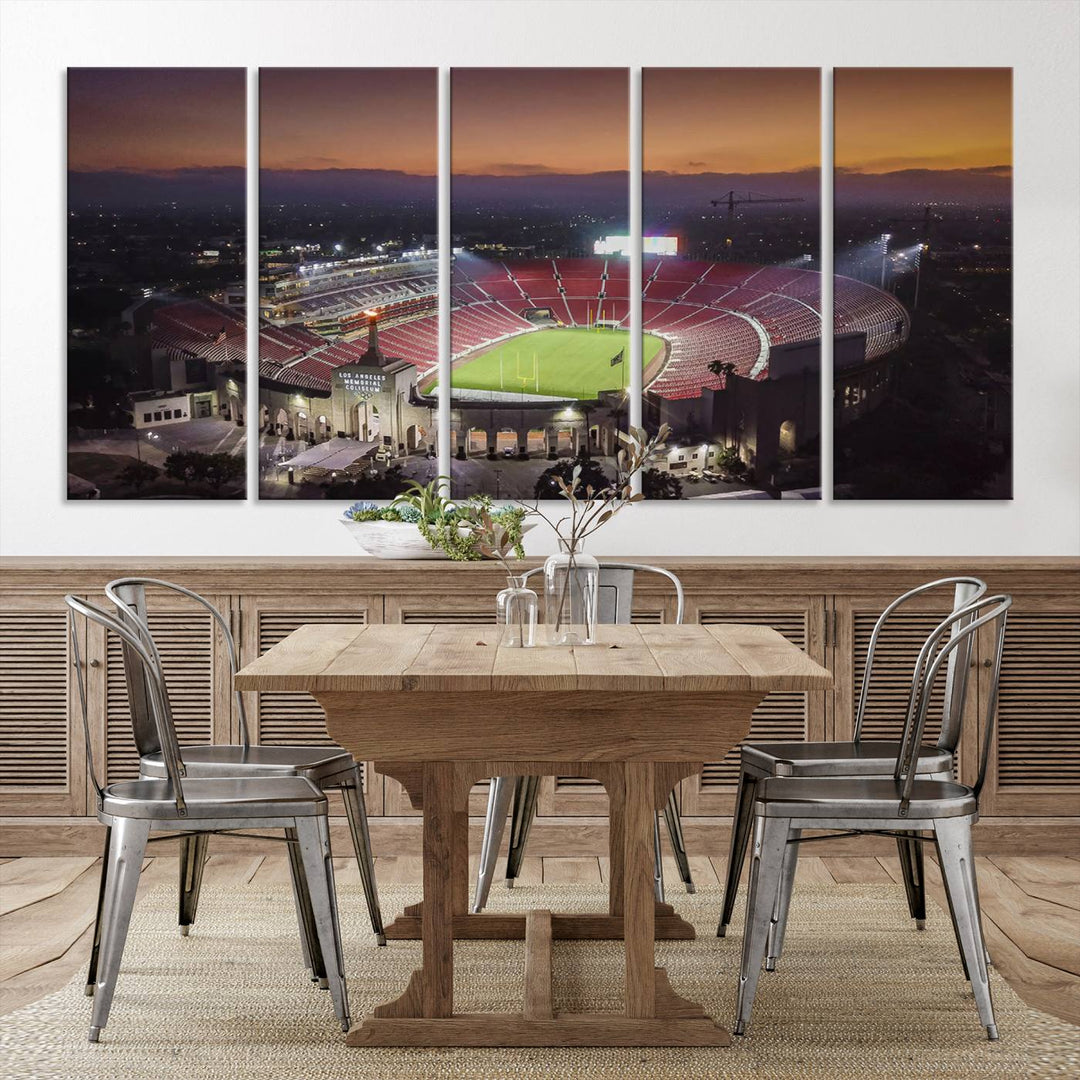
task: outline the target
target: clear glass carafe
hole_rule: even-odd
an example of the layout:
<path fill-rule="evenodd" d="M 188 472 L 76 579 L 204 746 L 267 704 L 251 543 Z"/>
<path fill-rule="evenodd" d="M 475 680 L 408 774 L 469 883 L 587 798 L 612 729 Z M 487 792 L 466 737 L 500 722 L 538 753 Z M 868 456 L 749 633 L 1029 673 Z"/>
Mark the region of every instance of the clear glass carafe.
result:
<path fill-rule="evenodd" d="M 549 645 L 592 645 L 596 640 L 599 575 L 599 564 L 595 558 L 583 552 L 579 546 L 573 550 L 569 542 L 560 539 L 560 551 L 547 559 L 544 566 L 545 619 Z"/>
<path fill-rule="evenodd" d="M 498 626 L 504 627 L 500 642 L 504 647 L 519 648 L 534 647 L 538 610 L 538 598 L 536 593 L 525 585 L 523 577 L 511 577 L 507 587 L 497 594 L 496 601 Z"/>

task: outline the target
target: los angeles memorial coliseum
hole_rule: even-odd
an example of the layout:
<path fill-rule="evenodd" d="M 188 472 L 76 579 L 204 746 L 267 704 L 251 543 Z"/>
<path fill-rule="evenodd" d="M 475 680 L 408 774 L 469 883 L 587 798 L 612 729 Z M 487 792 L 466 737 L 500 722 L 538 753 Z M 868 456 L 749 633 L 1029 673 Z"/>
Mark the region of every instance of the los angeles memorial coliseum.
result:
<path fill-rule="evenodd" d="M 613 449 L 617 425 L 627 417 L 629 299 L 627 258 L 492 259 L 459 252 L 453 264 L 451 338 L 454 378 L 451 444 L 455 456 L 547 456 Z M 296 467 L 343 468 L 366 455 L 384 460 L 433 451 L 436 445 L 437 275 L 434 257 L 375 264 L 354 262 L 294 268 L 261 284 L 259 344 L 259 431 L 310 444 L 295 460 Z M 705 432 L 705 443 L 658 465 L 689 470 L 706 468 L 716 446 L 736 446 L 747 465 L 762 467 L 817 437 L 819 423 L 820 275 L 815 271 L 648 256 L 643 265 L 645 423 L 670 422 L 676 435 Z M 857 280 L 835 279 L 835 406 L 839 422 L 873 407 L 888 382 L 888 355 L 906 340 L 910 321 L 893 296 Z M 174 358 L 201 358 L 217 371 L 213 409 L 243 423 L 242 369 L 223 362 L 243 356 L 244 316 L 231 308 L 200 299 L 156 308 L 153 337 Z M 576 331 L 571 364 L 560 363 L 552 332 Z M 578 357 L 591 366 L 578 384 L 573 368 Z"/>

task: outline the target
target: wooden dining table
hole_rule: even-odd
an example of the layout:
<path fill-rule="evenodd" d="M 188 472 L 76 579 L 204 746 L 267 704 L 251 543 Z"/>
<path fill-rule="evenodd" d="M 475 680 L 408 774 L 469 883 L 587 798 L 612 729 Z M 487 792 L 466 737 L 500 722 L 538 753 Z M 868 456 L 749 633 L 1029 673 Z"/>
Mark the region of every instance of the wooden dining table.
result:
<path fill-rule="evenodd" d="M 381 1005 L 347 1034 L 350 1045 L 472 1046 L 727 1045 L 731 1036 L 698 1005 L 672 991 L 665 969 L 655 966 L 655 939 L 693 939 L 693 927 L 654 895 L 654 820 L 676 784 L 723 757 L 749 733 L 753 710 L 771 691 L 821 691 L 831 686 L 831 674 L 773 629 L 754 625 L 614 625 L 601 627 L 592 646 L 504 648 L 498 627 L 449 625 L 303 625 L 235 675 L 235 686 L 242 691 L 308 691 L 323 706 L 329 735 L 359 760 L 374 760 L 376 769 L 399 780 L 423 818 L 423 899 L 386 928 L 388 939 L 422 939 L 422 963 L 398 998 Z M 469 913 L 468 796 L 476 781 L 496 775 L 584 776 L 603 784 L 609 797 L 610 883 L 606 913 Z M 625 954 L 624 1012 L 565 1013 L 552 1010 L 552 939 L 623 939 Z M 514 1013 L 458 1013 L 454 1011 L 453 942 L 460 939 L 524 940 L 525 972 L 522 1011 Z"/>

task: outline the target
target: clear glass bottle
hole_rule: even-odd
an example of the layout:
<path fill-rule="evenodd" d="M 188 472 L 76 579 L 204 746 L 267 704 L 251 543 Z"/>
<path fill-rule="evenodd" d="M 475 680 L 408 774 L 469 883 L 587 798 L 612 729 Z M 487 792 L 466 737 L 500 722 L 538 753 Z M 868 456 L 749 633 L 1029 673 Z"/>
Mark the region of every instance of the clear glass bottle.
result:
<path fill-rule="evenodd" d="M 545 617 L 549 645 L 592 645 L 596 640 L 599 575 L 599 564 L 595 558 L 578 548 L 572 550 L 569 541 L 560 540 L 560 551 L 548 557 L 544 566 Z"/>
<path fill-rule="evenodd" d="M 535 646 L 535 635 L 538 611 L 538 598 L 536 593 L 525 585 L 524 577 L 511 577 L 507 587 L 498 593 L 496 598 L 497 618 L 498 625 L 504 628 L 500 642 L 504 647 L 517 648 L 527 648 Z"/>

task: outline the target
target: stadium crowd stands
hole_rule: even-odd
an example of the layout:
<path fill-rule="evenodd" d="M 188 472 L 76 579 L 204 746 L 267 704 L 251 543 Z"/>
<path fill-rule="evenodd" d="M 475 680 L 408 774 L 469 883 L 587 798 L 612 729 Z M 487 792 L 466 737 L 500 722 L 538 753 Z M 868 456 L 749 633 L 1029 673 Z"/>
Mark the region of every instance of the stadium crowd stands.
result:
<path fill-rule="evenodd" d="M 770 346 L 820 338 L 820 275 L 814 271 L 648 256 L 643 263 L 643 328 L 667 342 L 667 358 L 648 386 L 654 393 L 672 400 L 697 397 L 704 388 L 720 388 L 723 379 L 708 369 L 713 361 L 731 364 L 739 376 L 766 378 Z M 452 275 L 451 353 L 454 359 L 537 326 L 525 313 L 548 308 L 558 324 L 581 326 L 601 320 L 610 325 L 628 326 L 627 259 L 490 260 L 464 252 L 456 258 Z M 313 318 L 331 313 L 361 312 L 373 306 L 391 309 L 402 301 L 429 300 L 416 314 L 379 322 L 381 351 L 416 366 L 418 381 L 436 370 L 438 353 L 438 321 L 434 302 L 437 277 L 428 266 L 411 275 L 380 283 L 377 279 L 308 295 L 292 301 Z M 332 369 L 359 361 L 368 346 L 365 338 L 330 340 L 297 322 L 284 326 L 260 319 L 259 338 L 260 374 L 308 389 L 329 389 Z M 245 352 L 244 318 L 233 309 L 203 299 L 160 306 L 153 314 L 154 343 L 174 356 L 193 355 L 214 363 L 238 360 Z M 835 332 L 864 332 L 868 361 L 895 349 L 908 337 L 908 314 L 892 296 L 866 284 L 838 276 L 835 280 Z"/>

